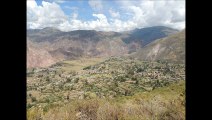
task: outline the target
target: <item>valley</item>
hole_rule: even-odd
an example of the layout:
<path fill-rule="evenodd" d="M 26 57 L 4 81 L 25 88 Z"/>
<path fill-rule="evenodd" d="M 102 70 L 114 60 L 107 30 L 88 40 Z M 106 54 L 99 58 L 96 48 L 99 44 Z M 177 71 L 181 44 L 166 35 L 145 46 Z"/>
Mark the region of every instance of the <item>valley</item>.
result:
<path fill-rule="evenodd" d="M 75 60 L 84 57 L 89 57 L 87 58 L 96 57 L 104 57 L 117 56 L 121 56 L 133 53 L 137 51 L 150 43 L 156 40 L 178 32 L 178 30 L 162 26 L 156 26 L 152 27 L 122 32 L 107 32 L 91 30 L 79 30 L 67 32 L 63 32 L 59 30 L 54 28 L 50 28 L 27 30 L 27 68 L 40 67 L 47 67 L 57 62 L 64 60 Z"/>
<path fill-rule="evenodd" d="M 106 102 L 112 101 L 117 99 L 122 101 L 122 100 L 134 98 L 137 94 L 147 93 L 149 94 L 159 89 L 174 86 L 178 87 L 178 83 L 184 86 L 183 84 L 185 80 L 185 68 L 184 64 L 180 64 L 170 63 L 163 61 L 158 61 L 154 62 L 144 61 L 137 60 L 124 57 L 112 57 L 105 59 L 99 58 L 85 59 L 69 61 L 64 61 L 53 65 L 48 68 L 37 69 L 33 69 L 27 73 L 27 104 L 28 110 L 31 111 L 40 107 L 42 109 L 47 113 L 53 109 L 58 109 L 63 106 L 64 108 L 67 104 L 72 105 L 71 103 L 75 101 L 75 102 L 84 101 L 78 105 L 85 103 L 89 107 L 93 107 L 86 101 L 98 100 Z M 169 96 L 169 92 L 167 89 L 168 94 L 164 93 L 157 94 L 157 96 Z M 180 94 L 184 93 L 182 88 L 181 93 L 172 95 L 172 96 L 176 97 Z M 85 119 L 91 119 L 87 116 L 90 114 L 86 113 L 85 114 L 88 118 Z M 58 106 L 55 108 L 51 108 L 51 106 Z M 92 119 L 97 119 L 95 115 Z M 151 99 L 148 94 L 148 99 Z M 81 112 L 79 110 L 76 114 Z M 122 107 L 125 103 L 122 103 Z M 139 119 L 139 117 L 135 119 Z"/>
<path fill-rule="evenodd" d="M 32 120 L 55 120 L 59 119 L 66 120 L 117 120 L 121 119 L 126 120 L 144 120 L 148 119 L 159 120 L 163 119 L 168 120 L 172 119 L 177 120 L 185 120 L 185 30 L 179 31 L 170 28 L 159 26 L 154 27 L 139 29 L 120 33 L 116 32 L 106 32 L 90 30 L 80 30 L 67 32 L 63 32 L 53 28 L 47 28 L 39 30 L 28 30 L 27 39 L 27 119 Z"/>

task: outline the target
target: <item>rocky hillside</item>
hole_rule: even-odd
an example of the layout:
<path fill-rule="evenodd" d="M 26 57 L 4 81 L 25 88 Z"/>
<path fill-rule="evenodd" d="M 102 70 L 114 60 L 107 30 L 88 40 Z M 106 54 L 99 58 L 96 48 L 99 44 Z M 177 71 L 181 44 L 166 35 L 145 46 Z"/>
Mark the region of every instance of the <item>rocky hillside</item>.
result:
<path fill-rule="evenodd" d="M 46 67 L 58 61 L 59 60 L 57 60 L 53 57 L 52 57 L 48 51 L 42 48 L 37 44 L 29 40 L 27 42 L 27 67 L 29 68 L 37 66 L 42 67 Z"/>
<path fill-rule="evenodd" d="M 52 63 L 63 60 L 72 59 L 78 59 L 82 57 L 100 57 L 119 56 L 135 52 L 142 47 L 155 40 L 177 32 L 177 30 L 165 27 L 159 26 L 154 27 L 138 29 L 132 31 L 120 32 L 121 33 L 115 32 L 106 32 L 90 30 L 79 30 L 67 32 L 63 32 L 54 28 L 45 28 L 40 30 L 36 29 L 32 30 L 27 30 L 27 41 L 31 41 L 31 44 L 36 44 L 38 49 L 31 48 L 31 45 L 28 45 L 28 50 L 32 52 L 27 52 L 28 59 L 27 67 L 43 67 L 48 66 Z M 41 54 L 39 60 L 35 60 L 35 56 Z M 45 54 L 46 58 L 41 56 Z M 39 53 L 42 51 L 43 53 Z"/>
<path fill-rule="evenodd" d="M 168 61 L 184 63 L 185 61 L 185 30 L 182 30 L 182 31 L 164 38 L 156 40 L 153 42 L 144 47 L 139 50 L 134 54 L 130 57 L 135 57 L 141 60 L 148 60 L 152 61 L 159 60 L 164 60 Z"/>

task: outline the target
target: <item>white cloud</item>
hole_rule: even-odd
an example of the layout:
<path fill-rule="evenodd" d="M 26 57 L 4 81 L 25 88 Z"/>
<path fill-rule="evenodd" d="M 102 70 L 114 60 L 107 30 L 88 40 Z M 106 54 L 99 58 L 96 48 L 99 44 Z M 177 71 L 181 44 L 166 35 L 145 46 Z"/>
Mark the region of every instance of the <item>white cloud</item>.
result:
<path fill-rule="evenodd" d="M 102 1 L 100 0 L 89 0 L 88 2 L 92 9 L 97 12 L 101 11 L 103 8 Z"/>
<path fill-rule="evenodd" d="M 42 0 L 48 2 L 53 2 L 58 3 L 58 4 L 67 2 L 67 0 Z"/>
<path fill-rule="evenodd" d="M 76 7 L 64 6 L 65 9 L 68 9 L 76 11 L 80 8 Z"/>
<path fill-rule="evenodd" d="M 27 0 L 27 28 L 35 29 L 49 27 L 56 27 L 63 31 L 66 31 L 82 29 L 90 29 L 106 31 L 116 31 L 131 30 L 137 28 L 152 26 L 160 25 L 167 26 L 179 29 L 185 28 L 185 1 L 146 1 L 148 0 L 140 1 L 118 1 L 119 7 L 124 9 L 121 11 L 116 11 L 119 9 L 112 8 L 108 10 L 110 17 L 109 20 L 105 14 L 91 14 L 98 19 L 95 20 L 85 21 L 78 19 L 78 11 L 77 13 L 78 8 L 68 7 L 68 6 L 64 8 L 72 10 L 72 15 L 66 15 L 58 4 L 54 2 L 51 3 L 43 1 L 42 6 L 38 6 L 34 0 Z M 92 8 L 97 11 L 103 9 L 102 2 L 95 0 L 90 0 L 89 3 Z M 123 19 L 127 15 L 129 19 Z"/>
<path fill-rule="evenodd" d="M 77 13 L 73 13 L 72 15 L 72 19 L 76 20 L 78 16 L 78 14 Z"/>
<path fill-rule="evenodd" d="M 114 10 L 110 9 L 109 10 L 110 15 L 114 18 L 120 18 L 120 16 L 119 12 L 115 12 Z"/>
<path fill-rule="evenodd" d="M 97 17 L 97 20 L 93 21 L 89 21 L 85 23 L 86 27 L 91 29 L 100 30 L 106 31 L 111 30 L 110 28 L 110 24 L 108 22 L 107 17 L 103 14 L 93 14 L 94 17 Z"/>
<path fill-rule="evenodd" d="M 51 3 L 43 1 L 42 0 L 42 5 L 44 6 L 38 6 L 36 2 L 32 0 L 31 1 L 27 1 L 27 28 L 32 28 L 32 29 L 36 28 L 53 27 L 58 25 L 68 20 L 68 18 L 64 13 L 60 7 L 60 6 L 55 3 Z"/>
<path fill-rule="evenodd" d="M 137 27 L 144 27 L 151 26 L 162 25 L 172 27 L 177 29 L 181 29 L 185 28 L 185 1 L 180 0 L 176 1 L 172 0 L 168 1 L 163 0 L 159 1 L 151 1 L 146 0 L 142 1 L 136 1 L 138 2 L 132 1 L 134 2 L 126 1 L 120 1 L 119 3 L 120 5 L 124 5 L 126 6 L 125 11 L 126 9 L 126 13 L 130 14 L 131 13 L 133 17 L 130 20 L 136 23 L 137 23 Z M 125 4 L 129 4 L 128 6 Z"/>

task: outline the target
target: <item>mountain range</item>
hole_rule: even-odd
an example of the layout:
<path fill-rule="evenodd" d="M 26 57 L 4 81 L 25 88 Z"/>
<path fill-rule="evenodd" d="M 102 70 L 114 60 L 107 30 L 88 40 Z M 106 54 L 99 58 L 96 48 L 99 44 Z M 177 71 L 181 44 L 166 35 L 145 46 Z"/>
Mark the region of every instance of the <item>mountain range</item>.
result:
<path fill-rule="evenodd" d="M 46 67 L 51 65 L 59 61 L 66 60 L 71 60 L 78 59 L 84 57 L 104 57 L 129 55 L 133 57 L 144 60 L 157 60 L 163 57 L 164 60 L 171 60 L 182 61 L 184 60 L 185 50 L 184 51 L 185 45 L 185 31 L 179 32 L 178 30 L 162 26 L 156 26 L 152 27 L 130 30 L 132 31 L 116 32 L 112 32 L 114 31 L 107 32 L 91 30 L 78 30 L 66 32 L 61 31 L 55 28 L 50 27 L 42 29 L 31 29 L 27 30 L 27 68 L 38 67 Z"/>

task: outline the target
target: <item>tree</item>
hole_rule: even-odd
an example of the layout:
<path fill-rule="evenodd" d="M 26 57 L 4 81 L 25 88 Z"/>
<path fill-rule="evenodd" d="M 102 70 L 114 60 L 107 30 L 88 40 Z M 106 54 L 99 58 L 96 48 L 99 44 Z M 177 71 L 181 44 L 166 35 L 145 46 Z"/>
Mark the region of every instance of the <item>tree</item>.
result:
<path fill-rule="evenodd" d="M 47 76 L 46 79 L 47 82 L 51 81 L 50 80 L 49 76 Z"/>
<path fill-rule="evenodd" d="M 123 76 L 119 76 L 115 78 L 115 81 L 125 82 L 126 80 L 127 79 Z"/>
<path fill-rule="evenodd" d="M 66 82 L 71 82 L 71 78 L 67 78 Z"/>
<path fill-rule="evenodd" d="M 134 75 L 134 70 L 132 69 L 131 68 L 128 72 L 129 75 Z"/>
<path fill-rule="evenodd" d="M 37 101 L 36 97 L 31 96 L 33 97 L 31 97 L 32 102 L 36 102 Z"/>
<path fill-rule="evenodd" d="M 118 83 L 119 82 L 115 81 L 115 87 L 118 87 Z"/>
<path fill-rule="evenodd" d="M 137 78 L 135 84 L 138 85 L 139 84 L 139 80 Z"/>
<path fill-rule="evenodd" d="M 79 79 L 78 76 L 75 80 L 75 83 L 78 83 Z"/>
<path fill-rule="evenodd" d="M 125 91 L 124 95 L 127 96 L 131 94 L 131 91 L 129 89 L 125 89 Z"/>
<path fill-rule="evenodd" d="M 140 67 L 141 68 L 138 68 L 136 72 L 139 73 L 139 72 L 143 72 L 144 70 L 144 69 Z"/>
<path fill-rule="evenodd" d="M 66 99 L 69 100 L 69 95 L 67 95 Z"/>

